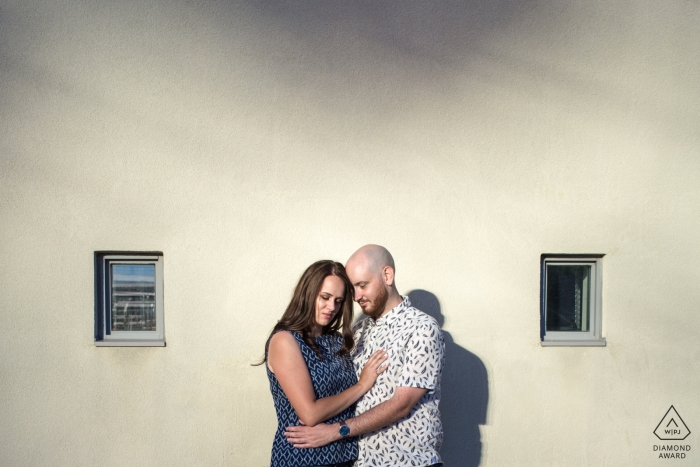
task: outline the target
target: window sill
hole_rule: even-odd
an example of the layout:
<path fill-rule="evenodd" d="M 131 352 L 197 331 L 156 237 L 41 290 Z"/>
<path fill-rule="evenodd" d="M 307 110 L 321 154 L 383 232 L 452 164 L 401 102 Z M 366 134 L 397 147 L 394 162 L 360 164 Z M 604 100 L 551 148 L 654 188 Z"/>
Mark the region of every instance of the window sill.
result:
<path fill-rule="evenodd" d="M 118 340 L 95 340 L 95 346 L 100 347 L 165 347 L 166 344 L 164 340 Z"/>
<path fill-rule="evenodd" d="M 546 347 L 588 347 L 606 347 L 606 341 L 605 337 L 600 339 L 584 340 L 557 340 L 541 341 L 541 346 Z"/>

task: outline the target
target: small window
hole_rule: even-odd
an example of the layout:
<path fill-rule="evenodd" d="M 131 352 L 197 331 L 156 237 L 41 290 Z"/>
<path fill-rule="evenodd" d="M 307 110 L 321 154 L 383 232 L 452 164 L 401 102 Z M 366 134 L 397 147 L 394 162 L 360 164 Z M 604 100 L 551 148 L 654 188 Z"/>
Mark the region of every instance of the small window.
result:
<path fill-rule="evenodd" d="M 606 342 L 601 333 L 601 318 L 602 254 L 580 255 L 548 255 L 542 255 L 541 264 L 541 338 L 543 346 L 605 346 Z"/>
<path fill-rule="evenodd" d="M 95 252 L 95 346 L 164 346 L 163 291 L 163 258 L 161 252 Z"/>

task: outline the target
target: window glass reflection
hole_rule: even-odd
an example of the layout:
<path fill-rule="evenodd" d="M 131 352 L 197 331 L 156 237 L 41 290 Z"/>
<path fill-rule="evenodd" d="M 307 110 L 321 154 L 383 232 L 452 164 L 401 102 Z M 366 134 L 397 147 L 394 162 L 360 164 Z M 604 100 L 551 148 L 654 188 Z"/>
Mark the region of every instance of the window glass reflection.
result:
<path fill-rule="evenodd" d="M 548 265 L 546 272 L 547 276 L 546 307 L 546 331 L 589 331 L 590 287 L 591 266 Z"/>
<path fill-rule="evenodd" d="M 112 263 L 111 268 L 111 331 L 156 331 L 155 287 L 155 264 L 118 264 Z"/>

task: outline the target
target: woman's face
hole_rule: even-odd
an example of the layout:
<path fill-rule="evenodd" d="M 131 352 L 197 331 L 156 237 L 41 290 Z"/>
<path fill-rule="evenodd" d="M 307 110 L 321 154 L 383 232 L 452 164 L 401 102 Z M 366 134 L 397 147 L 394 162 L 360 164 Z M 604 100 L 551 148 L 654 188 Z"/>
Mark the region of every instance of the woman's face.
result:
<path fill-rule="evenodd" d="M 323 327 L 328 325 L 333 319 L 339 311 L 345 296 L 345 286 L 343 280 L 336 276 L 330 275 L 325 278 L 316 300 L 315 315 L 316 324 L 315 329 L 315 334 L 320 335 Z"/>

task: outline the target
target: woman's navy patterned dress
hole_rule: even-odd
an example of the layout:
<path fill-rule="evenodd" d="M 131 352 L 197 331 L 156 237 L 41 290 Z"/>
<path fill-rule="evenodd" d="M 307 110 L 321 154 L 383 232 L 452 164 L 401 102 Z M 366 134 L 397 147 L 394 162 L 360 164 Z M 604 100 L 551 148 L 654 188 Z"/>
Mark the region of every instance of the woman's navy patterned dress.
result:
<path fill-rule="evenodd" d="M 358 455 L 357 438 L 345 438 L 320 448 L 294 448 L 286 439 L 284 432 L 286 427 L 300 425 L 299 419 L 275 376 L 268 368 L 267 372 L 278 420 L 278 426 L 272 448 L 271 467 L 297 467 L 336 464 L 356 459 Z M 322 335 L 315 340 L 324 358 L 320 359 L 312 349 L 305 344 L 300 334 L 291 332 L 297 341 L 310 373 L 315 394 L 317 399 L 336 395 L 358 382 L 352 364 L 336 354 L 342 345 L 341 335 Z M 343 421 L 354 416 L 355 404 L 325 422 L 334 423 Z"/>

